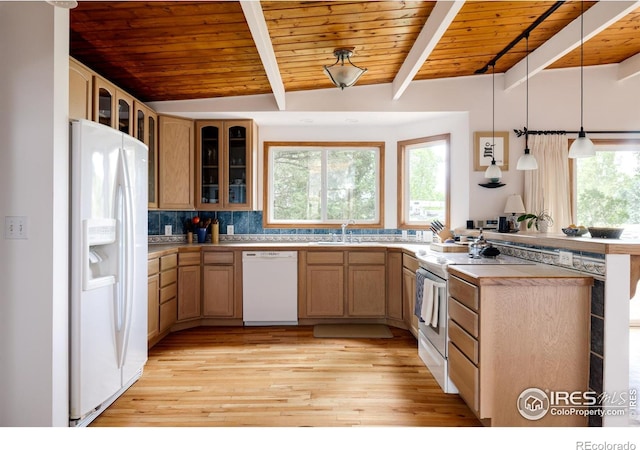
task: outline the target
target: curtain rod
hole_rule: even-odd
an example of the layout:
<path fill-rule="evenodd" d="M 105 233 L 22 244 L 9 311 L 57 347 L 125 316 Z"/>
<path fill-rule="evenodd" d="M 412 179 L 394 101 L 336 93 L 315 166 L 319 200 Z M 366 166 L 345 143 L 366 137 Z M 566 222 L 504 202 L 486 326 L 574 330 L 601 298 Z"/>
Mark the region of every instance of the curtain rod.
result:
<path fill-rule="evenodd" d="M 574 134 L 578 134 L 579 131 L 553 130 L 527 130 L 526 128 L 522 129 L 524 130 L 514 129 L 517 137 L 521 137 L 527 134 L 530 135 L 555 135 Z M 629 130 L 624 130 L 620 131 L 585 131 L 587 135 L 592 134 L 640 134 L 640 129 L 639 131 Z"/>

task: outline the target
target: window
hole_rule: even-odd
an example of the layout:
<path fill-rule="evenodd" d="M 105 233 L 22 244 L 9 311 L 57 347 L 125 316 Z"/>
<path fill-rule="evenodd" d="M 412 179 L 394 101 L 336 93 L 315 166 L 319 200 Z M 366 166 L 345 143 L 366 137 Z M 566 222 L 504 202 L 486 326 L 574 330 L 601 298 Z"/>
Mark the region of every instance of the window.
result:
<path fill-rule="evenodd" d="M 449 150 L 450 135 L 447 134 L 405 141 L 398 142 L 398 220 L 399 228 L 426 228 L 435 220 L 442 222 L 447 227 L 449 223 Z"/>
<path fill-rule="evenodd" d="M 615 227 L 624 227 L 623 238 L 640 238 L 640 140 L 593 140 L 596 147 L 596 157 L 576 159 L 574 163 L 575 171 L 576 225 Z"/>
<path fill-rule="evenodd" d="M 352 220 L 361 227 L 383 227 L 383 205 L 384 143 L 281 143 L 265 142 L 265 198 L 264 227 L 293 227 L 318 228 L 345 223 Z"/>

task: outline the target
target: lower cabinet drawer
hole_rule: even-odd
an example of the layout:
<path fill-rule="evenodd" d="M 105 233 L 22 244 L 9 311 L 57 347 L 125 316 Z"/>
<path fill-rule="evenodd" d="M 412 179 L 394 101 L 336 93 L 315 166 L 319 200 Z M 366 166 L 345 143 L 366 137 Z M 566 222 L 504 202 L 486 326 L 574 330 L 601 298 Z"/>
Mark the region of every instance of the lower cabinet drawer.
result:
<path fill-rule="evenodd" d="M 448 325 L 449 339 L 455 344 L 457 348 L 463 352 L 473 363 L 477 365 L 479 361 L 479 345 L 477 340 L 449 318 Z"/>
<path fill-rule="evenodd" d="M 177 297 L 177 284 L 175 283 L 168 286 L 164 287 L 160 289 L 160 303 L 162 304 L 174 297 Z"/>
<path fill-rule="evenodd" d="M 164 332 L 174 324 L 177 320 L 177 298 L 173 298 L 173 299 L 160 305 L 160 333 Z"/>
<path fill-rule="evenodd" d="M 480 410 L 479 399 L 479 369 L 468 359 L 464 355 L 452 342 L 448 342 L 448 350 L 449 374 L 451 379 L 458 389 L 460 395 L 471 409 L 478 415 Z"/>
<path fill-rule="evenodd" d="M 463 329 L 471 335 L 477 338 L 479 333 L 479 315 L 452 297 L 448 297 L 448 309 L 449 317 L 459 325 Z"/>

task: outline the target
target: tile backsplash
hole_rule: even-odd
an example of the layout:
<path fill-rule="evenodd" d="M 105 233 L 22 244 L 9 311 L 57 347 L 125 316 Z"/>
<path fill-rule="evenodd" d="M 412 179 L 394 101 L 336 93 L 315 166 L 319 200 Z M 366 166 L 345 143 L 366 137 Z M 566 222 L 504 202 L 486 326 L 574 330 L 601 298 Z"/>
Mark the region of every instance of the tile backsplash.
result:
<path fill-rule="evenodd" d="M 262 228 L 262 211 L 221 211 L 217 212 L 179 211 L 148 211 L 148 236 L 164 235 L 165 225 L 171 225 L 173 235 L 185 235 L 185 223 L 197 216 L 204 220 L 217 218 L 221 235 L 227 234 L 227 225 L 234 225 L 234 234 L 268 235 L 283 234 L 325 235 L 329 236 L 334 233 L 340 234 L 341 230 L 340 226 L 318 229 Z M 359 229 L 353 226 L 349 226 L 349 231 L 356 235 L 400 235 L 402 230 L 394 229 Z M 414 230 L 407 234 L 415 234 Z"/>

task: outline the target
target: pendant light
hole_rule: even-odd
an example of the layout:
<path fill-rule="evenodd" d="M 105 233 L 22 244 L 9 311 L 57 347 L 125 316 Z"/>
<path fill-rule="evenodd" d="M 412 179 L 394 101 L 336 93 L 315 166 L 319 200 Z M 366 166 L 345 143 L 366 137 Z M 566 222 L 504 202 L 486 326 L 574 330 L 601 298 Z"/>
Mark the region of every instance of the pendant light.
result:
<path fill-rule="evenodd" d="M 581 125 L 578 137 L 572 144 L 569 150 L 568 158 L 575 158 L 590 157 L 595 155 L 595 147 L 591 140 L 586 137 L 583 126 L 583 117 L 584 113 L 583 100 L 584 95 L 583 92 L 583 43 L 584 29 L 583 31 L 584 13 L 583 3 L 581 0 L 581 33 L 580 56 L 580 65 L 581 87 L 580 91 L 581 101 Z"/>
<path fill-rule="evenodd" d="M 525 37 L 526 43 L 526 124 L 525 131 L 525 145 L 524 154 L 519 159 L 517 163 L 517 170 L 534 170 L 538 169 L 538 165 L 536 159 L 530 152 L 528 145 L 528 136 L 529 96 L 529 70 L 528 59 L 529 53 L 528 42 L 529 36 L 528 33 Z"/>
<path fill-rule="evenodd" d="M 492 157 L 491 164 L 487 167 L 484 177 L 490 179 L 491 183 L 498 183 L 500 178 L 502 177 L 502 172 L 500 168 L 496 163 L 495 158 L 495 64 L 493 64 L 492 81 L 492 143 L 491 147 Z"/>

